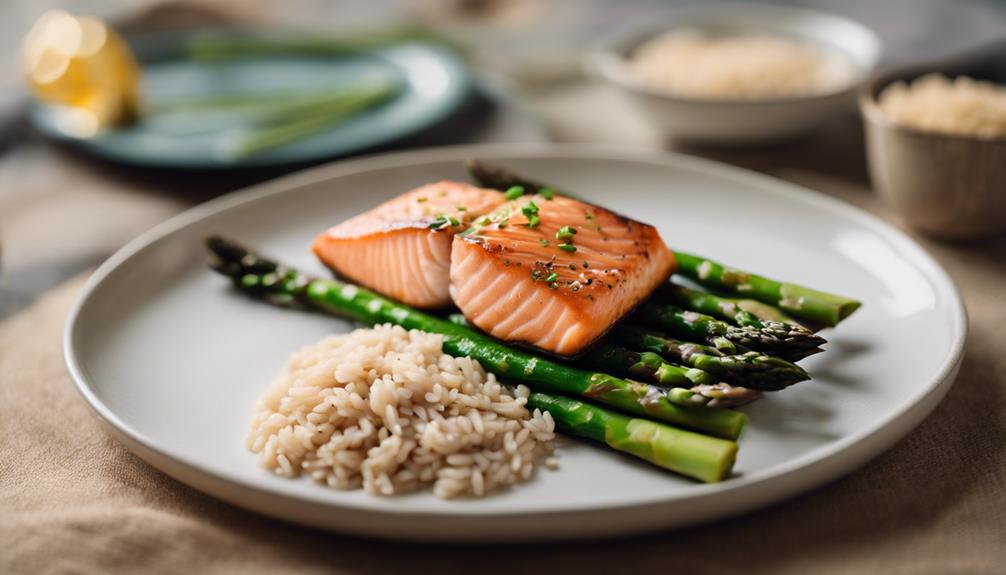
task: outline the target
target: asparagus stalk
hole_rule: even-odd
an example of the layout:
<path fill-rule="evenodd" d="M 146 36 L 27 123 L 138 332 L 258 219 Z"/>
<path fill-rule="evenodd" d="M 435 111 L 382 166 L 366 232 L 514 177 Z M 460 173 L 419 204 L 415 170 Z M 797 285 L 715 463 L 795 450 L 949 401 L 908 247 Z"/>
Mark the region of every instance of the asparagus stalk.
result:
<path fill-rule="evenodd" d="M 695 367 L 685 367 L 668 363 L 659 355 L 651 351 L 634 351 L 603 340 L 587 355 L 580 360 L 580 364 L 608 373 L 615 373 L 672 388 L 668 392 L 668 399 L 682 405 L 699 403 L 708 404 L 713 397 L 691 391 L 694 386 L 705 385 L 704 392 L 721 382 L 712 375 Z M 447 318 L 455 325 L 469 327 L 468 320 L 462 314 L 452 314 Z M 689 395 L 675 396 L 676 392 L 689 390 Z"/>
<path fill-rule="evenodd" d="M 689 341 L 704 342 L 725 353 L 732 354 L 745 352 L 751 349 L 794 361 L 821 351 L 820 348 L 804 349 L 794 348 L 774 335 L 752 327 L 735 326 L 707 315 L 692 311 L 687 311 L 676 306 L 656 304 L 648 301 L 640 306 L 634 316 L 639 321 L 663 331 L 667 331 Z M 732 348 L 723 343 L 724 338 L 732 344 Z"/>
<path fill-rule="evenodd" d="M 582 360 L 585 364 L 603 371 L 625 374 L 643 380 L 670 387 L 689 387 L 701 384 L 714 384 L 720 381 L 702 369 L 688 368 L 668 363 L 658 354 L 646 351 L 639 352 L 603 342 Z"/>
<path fill-rule="evenodd" d="M 810 378 L 806 371 L 794 364 L 780 358 L 753 351 L 727 355 L 709 346 L 672 339 L 634 325 L 620 325 L 613 330 L 611 340 L 633 349 L 655 353 L 663 359 L 689 366 L 712 376 L 716 379 L 754 389 L 766 391 L 776 391 Z M 708 384 L 712 382 L 704 381 L 696 383 Z"/>
<path fill-rule="evenodd" d="M 710 400 L 706 407 L 713 408 L 717 408 L 738 407 L 752 402 L 759 399 L 763 396 L 762 392 L 758 390 L 746 387 L 736 386 L 724 382 L 720 382 L 715 384 L 703 384 L 694 386 L 689 390 L 694 393 L 698 394 Z"/>
<path fill-rule="evenodd" d="M 615 346 L 606 346 L 584 360 L 583 364 L 589 368 L 634 378 L 659 384 L 668 388 L 668 400 L 681 405 L 707 405 L 711 400 L 700 394 L 697 394 L 687 389 L 699 383 L 716 383 L 717 381 L 708 374 L 697 370 L 691 370 L 678 366 L 667 364 L 658 355 L 651 353 L 639 353 Z"/>
<path fill-rule="evenodd" d="M 706 482 L 719 482 L 730 474 L 737 455 L 737 443 L 678 429 L 648 420 L 622 415 L 597 406 L 561 396 L 535 392 L 530 394 L 527 405 L 531 408 L 549 412 L 561 430 L 603 443 L 616 450 L 636 456 L 669 470 Z"/>
<path fill-rule="evenodd" d="M 748 298 L 725 297 L 720 294 L 718 297 L 723 301 L 732 303 L 740 309 L 753 315 L 757 318 L 764 321 L 772 321 L 790 325 L 802 327 L 808 330 L 812 333 L 818 332 L 825 327 L 819 323 L 804 319 L 797 319 L 779 309 L 778 307 Z"/>
<path fill-rule="evenodd" d="M 776 281 L 753 273 L 728 267 L 703 257 L 684 252 L 675 251 L 679 273 L 691 278 L 706 287 L 736 295 L 750 298 L 776 306 L 793 315 L 832 327 L 836 325 L 860 307 L 861 303 L 855 300 L 815 290 L 795 284 Z"/>
<path fill-rule="evenodd" d="M 774 321 L 804 327 L 815 333 L 821 326 L 805 320 L 798 320 L 787 314 L 778 308 L 774 306 L 748 298 L 731 298 L 720 296 L 722 300 L 732 303 L 740 309 L 749 313 L 761 320 Z"/>
<path fill-rule="evenodd" d="M 693 310 L 723 320 L 734 323 L 739 326 L 757 329 L 782 341 L 788 348 L 796 350 L 813 350 L 827 341 L 803 326 L 760 318 L 751 312 L 743 309 L 734 301 L 711 294 L 672 284 L 668 284 L 660 289 L 659 295 L 686 309 Z"/>
<path fill-rule="evenodd" d="M 740 387 L 736 387 L 720 381 L 712 374 L 703 370 L 669 363 L 658 354 L 647 351 L 635 351 L 601 341 L 595 350 L 582 361 L 587 367 L 669 387 L 668 397 L 672 398 L 678 392 L 685 392 L 689 393 L 680 400 L 671 400 L 685 406 L 684 400 L 690 405 L 704 405 L 709 408 L 720 408 L 737 406 L 748 403 L 760 397 L 759 393 Z"/>
<path fill-rule="evenodd" d="M 703 404 L 710 408 L 734 407 L 748 403 L 761 397 L 760 393 L 752 389 L 734 386 L 720 381 L 710 373 L 696 368 L 689 368 L 668 363 L 657 353 L 645 351 L 639 352 L 602 342 L 591 359 L 587 359 L 587 365 L 603 371 L 617 373 L 667 386 L 684 386 L 669 390 L 669 396 L 678 389 L 689 392 L 688 401 Z"/>
<path fill-rule="evenodd" d="M 217 237 L 207 238 L 207 246 L 216 258 L 210 265 L 217 271 L 231 278 L 237 288 L 248 295 L 277 305 L 301 307 L 349 317 L 369 324 L 390 323 L 444 335 L 443 352 L 456 357 L 471 357 L 479 361 L 486 369 L 507 380 L 526 383 L 538 390 L 581 396 L 632 413 L 679 425 L 720 437 L 736 440 L 745 425 L 746 416 L 737 411 L 684 407 L 669 401 L 667 390 L 645 384 L 559 364 L 509 347 L 467 328 L 421 312 L 382 297 L 361 287 L 331 279 L 318 279 L 263 258 L 230 241 Z"/>

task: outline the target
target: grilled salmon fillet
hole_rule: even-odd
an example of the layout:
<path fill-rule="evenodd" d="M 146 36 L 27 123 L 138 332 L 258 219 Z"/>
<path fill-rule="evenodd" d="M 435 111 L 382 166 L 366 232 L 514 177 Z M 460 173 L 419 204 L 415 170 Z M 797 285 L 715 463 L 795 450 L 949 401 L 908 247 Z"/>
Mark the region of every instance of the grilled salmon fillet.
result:
<path fill-rule="evenodd" d="M 426 308 L 439 308 L 451 303 L 448 289 L 451 241 L 454 234 L 467 228 L 472 219 L 493 210 L 505 201 L 503 193 L 459 182 L 443 181 L 422 186 L 386 202 L 369 211 L 352 218 L 318 235 L 311 249 L 323 263 L 338 274 L 411 306 Z"/>
<path fill-rule="evenodd" d="M 453 238 L 450 271 L 450 292 L 453 300 L 470 322 L 499 339 L 527 344 L 560 356 L 575 356 L 588 347 L 667 279 L 675 267 L 675 259 L 655 228 L 581 201 L 557 196 L 550 200 L 537 195 L 523 197 L 507 203 L 490 215 L 477 219 L 474 226 Z"/>

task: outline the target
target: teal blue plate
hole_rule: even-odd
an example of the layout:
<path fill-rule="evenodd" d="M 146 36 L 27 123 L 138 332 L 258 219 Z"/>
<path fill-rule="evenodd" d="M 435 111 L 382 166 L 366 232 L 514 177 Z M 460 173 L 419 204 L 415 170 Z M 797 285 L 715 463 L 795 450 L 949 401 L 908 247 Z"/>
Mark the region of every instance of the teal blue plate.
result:
<path fill-rule="evenodd" d="M 89 138 L 76 138 L 61 127 L 59 108 L 35 103 L 28 112 L 31 122 L 42 134 L 100 157 L 119 163 L 150 167 L 184 169 L 224 169 L 270 167 L 304 164 L 386 145 L 441 122 L 460 107 L 470 89 L 470 79 L 464 66 L 450 50 L 425 42 L 401 42 L 361 52 L 322 55 L 314 54 L 290 54 L 217 61 L 192 60 L 185 55 L 186 34 L 160 34 L 129 39 L 143 68 L 142 90 L 150 110 L 173 100 L 212 97 L 243 91 L 277 93 L 328 89 L 364 76 L 380 75 L 393 80 L 400 89 L 392 99 L 310 137 L 239 159 L 224 153 L 221 141 L 238 126 L 231 118 L 206 116 L 169 118 L 162 114 L 152 114 L 126 128 L 108 130 Z M 218 31 L 214 34 L 256 34 L 248 31 Z"/>

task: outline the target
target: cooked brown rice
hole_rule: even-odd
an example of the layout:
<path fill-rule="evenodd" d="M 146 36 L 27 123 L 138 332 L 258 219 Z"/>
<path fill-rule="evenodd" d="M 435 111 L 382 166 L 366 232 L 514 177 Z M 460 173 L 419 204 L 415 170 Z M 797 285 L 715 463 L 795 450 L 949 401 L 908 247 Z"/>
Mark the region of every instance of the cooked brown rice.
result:
<path fill-rule="evenodd" d="M 742 33 L 728 34 L 713 34 L 698 29 L 683 28 L 673 30 L 648 40 L 635 50 L 628 63 L 631 73 L 645 86 L 679 96 L 710 99 L 767 99 L 818 94 L 842 89 L 852 81 L 855 69 L 847 56 L 835 50 L 778 35 Z"/>
<path fill-rule="evenodd" d="M 436 495 L 446 498 L 467 495 L 479 496 L 530 479 L 539 461 L 552 451 L 554 423 L 549 413 L 530 412 L 524 407 L 529 389 L 519 385 L 512 393 L 474 360 L 449 356 L 441 352 L 442 336 L 388 325 L 327 338 L 292 355 L 280 378 L 259 402 L 246 445 L 259 456 L 259 465 L 289 478 L 303 473 L 336 489 L 363 488 L 373 494 L 388 495 L 412 491 L 431 484 Z"/>
<path fill-rule="evenodd" d="M 881 110 L 899 124 L 927 131 L 992 138 L 1006 136 L 1006 86 L 962 76 L 951 79 L 936 72 L 916 79 L 909 84 L 897 82 L 885 88 L 879 96 L 879 105 Z"/>

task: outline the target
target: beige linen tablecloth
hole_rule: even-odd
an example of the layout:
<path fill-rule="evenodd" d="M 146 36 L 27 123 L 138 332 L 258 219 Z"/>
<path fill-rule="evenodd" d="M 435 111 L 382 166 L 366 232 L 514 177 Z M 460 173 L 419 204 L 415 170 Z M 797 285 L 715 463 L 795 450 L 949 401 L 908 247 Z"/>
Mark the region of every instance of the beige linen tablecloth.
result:
<path fill-rule="evenodd" d="M 67 309 L 83 282 L 81 276 L 48 293 L 31 307 L 0 325 L 0 573 L 159 573 L 404 572 L 408 570 L 472 573 L 507 573 L 537 571 L 589 573 L 600 572 L 662 573 L 677 569 L 713 574 L 734 573 L 1001 573 L 1006 567 L 1006 242 L 979 245 L 945 245 L 923 242 L 947 268 L 963 292 L 972 318 L 967 354 L 957 383 L 935 413 L 891 451 L 844 479 L 763 511 L 701 527 L 600 543 L 499 546 L 490 541 L 478 546 L 413 545 L 364 540 L 306 529 L 257 516 L 204 496 L 152 469 L 107 436 L 73 387 L 64 367 L 60 340 Z M 819 154 L 812 144 L 774 152 L 732 155 L 729 160 L 755 165 L 889 216 L 854 174 L 846 178 L 786 166 L 816 164 L 792 154 Z M 925 353 L 926 334 L 918 334 L 919 353 Z"/>

